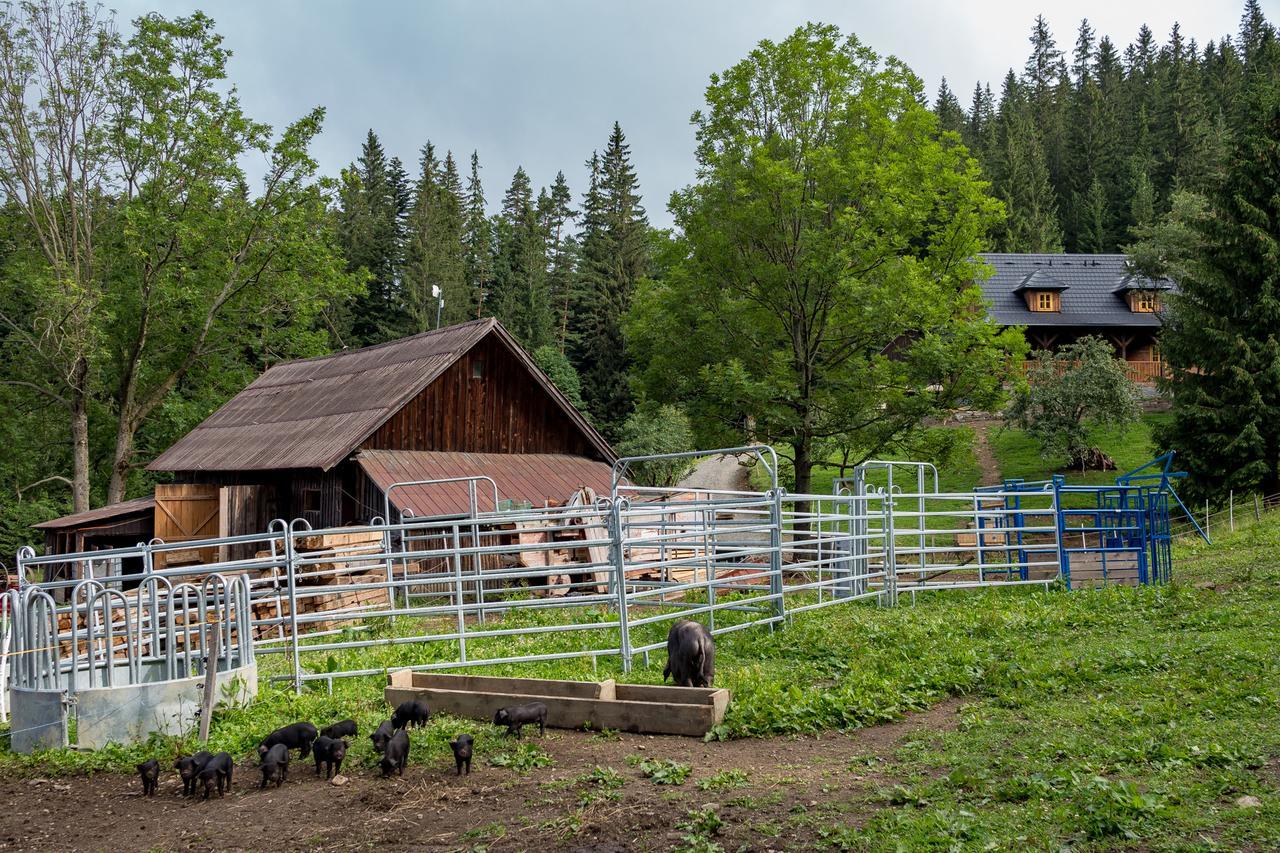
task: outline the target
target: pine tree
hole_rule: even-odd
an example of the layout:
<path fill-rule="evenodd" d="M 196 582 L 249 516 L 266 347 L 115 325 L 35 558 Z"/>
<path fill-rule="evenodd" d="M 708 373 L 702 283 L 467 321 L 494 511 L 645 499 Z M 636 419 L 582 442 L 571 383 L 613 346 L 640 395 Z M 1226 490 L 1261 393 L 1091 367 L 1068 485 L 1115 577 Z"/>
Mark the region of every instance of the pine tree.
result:
<path fill-rule="evenodd" d="M 433 144 L 428 141 L 421 154 L 419 178 L 414 188 L 412 207 L 408 219 L 408 232 L 403 277 L 406 312 L 411 322 L 410 331 L 419 332 L 472 318 L 475 311 L 465 277 L 462 198 L 461 182 L 451 152 L 442 165 L 436 157 Z"/>
<path fill-rule="evenodd" d="M 483 311 L 486 299 L 492 286 L 493 266 L 493 252 L 492 227 L 486 211 L 486 201 L 480 176 L 478 153 L 473 151 L 470 163 L 470 172 L 464 199 L 464 225 L 463 232 L 464 278 L 468 292 L 467 298 L 475 313 L 470 316 L 479 317 Z"/>
<path fill-rule="evenodd" d="M 1280 92 L 1272 81 L 1260 81 L 1248 98 L 1253 121 L 1230 158 L 1231 166 L 1214 204 L 1215 214 L 1199 221 L 1206 248 L 1178 282 L 1180 290 L 1162 335 L 1162 349 L 1172 369 L 1173 421 L 1159 436 L 1164 445 L 1179 448 L 1181 465 L 1192 475 L 1192 494 L 1219 496 L 1229 489 L 1273 494 L 1280 491 L 1280 341 L 1274 331 L 1280 327 L 1280 175 Z"/>
<path fill-rule="evenodd" d="M 572 296 L 576 243 L 568 227 L 578 214 L 572 208 L 572 195 L 563 172 L 558 172 L 540 213 L 543 230 L 547 237 L 546 250 L 547 290 L 556 317 L 555 326 L 555 340 L 558 351 L 563 355 L 566 350 Z"/>
<path fill-rule="evenodd" d="M 570 331 L 570 358 L 582 378 L 583 394 L 592 420 L 610 437 L 615 437 L 633 406 L 627 375 L 630 365 L 621 323 L 638 280 L 646 274 L 649 260 L 648 221 L 638 193 L 638 181 L 630 161 L 630 151 L 619 123 L 615 123 L 603 156 L 594 155 L 588 165 L 591 172 L 590 186 L 584 198 L 579 262 L 574 293 L 576 308 Z"/>
<path fill-rule="evenodd" d="M 522 168 L 518 168 L 503 199 L 501 212 L 494 222 L 496 250 L 494 261 L 494 281 L 488 311 L 501 320 L 526 349 L 531 351 L 553 340 L 554 319 L 551 302 L 547 291 L 545 245 L 546 240 L 534 201 L 530 179 Z"/>
<path fill-rule="evenodd" d="M 350 323 L 351 345 L 365 345 L 395 337 L 404 323 L 400 310 L 399 273 L 403 213 L 393 165 L 389 164 L 377 135 L 370 129 L 357 164 L 350 166 L 351 176 L 344 181 L 344 189 L 340 197 L 341 210 L 338 216 L 338 238 L 350 271 L 365 270 L 368 276 L 366 294 L 357 298 L 351 310 Z"/>
<path fill-rule="evenodd" d="M 940 130 L 955 132 L 961 135 L 965 130 L 966 118 L 963 108 L 955 95 L 949 87 L 944 76 L 941 81 L 933 109 L 938 118 L 938 122 Z"/>
<path fill-rule="evenodd" d="M 1010 70 L 1005 81 L 997 123 L 999 127 L 999 147 L 995 159 L 993 190 L 1006 206 L 1006 220 L 994 236 L 1001 252 L 1060 252 L 1062 248 L 1062 232 L 1058 218 L 1056 196 L 1050 180 L 1044 154 L 1036 135 L 1031 109 L 1021 86 Z"/>

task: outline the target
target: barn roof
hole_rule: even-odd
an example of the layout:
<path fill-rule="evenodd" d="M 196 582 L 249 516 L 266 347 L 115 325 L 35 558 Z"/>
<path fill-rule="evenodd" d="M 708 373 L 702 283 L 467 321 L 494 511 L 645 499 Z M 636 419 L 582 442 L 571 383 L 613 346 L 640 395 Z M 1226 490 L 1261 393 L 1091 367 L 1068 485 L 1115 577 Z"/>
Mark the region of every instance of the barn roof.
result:
<path fill-rule="evenodd" d="M 610 447 L 537 367 L 520 346 L 494 318 L 484 318 L 361 349 L 282 363 L 271 368 L 147 466 L 150 471 L 227 471 L 305 469 L 329 470 L 349 455 L 392 416 L 483 338 L 495 334 L 529 370 L 532 376 L 606 460 L 615 458 Z"/>
<path fill-rule="evenodd" d="M 1158 313 L 1134 313 L 1124 298 L 1125 291 L 1133 289 L 1171 290 L 1174 284 L 1167 280 L 1153 280 L 1134 273 L 1128 266 L 1128 257 L 1123 254 L 1010 254 L 984 253 L 979 256 L 994 268 L 994 275 L 979 284 L 988 303 L 990 316 L 1002 325 L 1037 326 L 1159 327 L 1163 321 Z M 1059 312 L 1033 312 L 1028 309 L 1022 293 L 1027 290 L 1053 290 L 1061 292 Z"/>
<path fill-rule="evenodd" d="M 153 513 L 155 502 L 153 496 L 145 496 L 69 515 L 31 525 L 38 529 L 60 529 L 85 526 L 97 522 L 112 520 L 134 514 L 142 515 Z"/>
<path fill-rule="evenodd" d="M 361 450 L 355 460 L 383 493 L 394 483 L 487 475 L 497 484 L 499 500 L 528 501 L 536 507 L 549 500 L 563 501 L 582 486 L 588 486 L 598 494 L 609 494 L 611 479 L 611 464 L 565 454 L 513 454 L 418 451 Z M 461 515 L 469 512 L 468 486 L 464 483 L 396 487 L 390 495 L 392 507 L 401 511 L 411 511 L 417 516 Z M 479 511 L 493 511 L 491 489 L 481 483 L 477 497 Z"/>

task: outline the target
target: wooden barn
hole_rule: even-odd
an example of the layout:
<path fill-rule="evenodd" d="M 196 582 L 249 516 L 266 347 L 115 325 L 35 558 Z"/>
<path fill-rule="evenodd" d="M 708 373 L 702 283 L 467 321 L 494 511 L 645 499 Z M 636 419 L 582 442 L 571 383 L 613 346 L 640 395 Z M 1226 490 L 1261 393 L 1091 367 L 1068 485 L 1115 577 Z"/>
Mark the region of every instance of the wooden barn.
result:
<path fill-rule="evenodd" d="M 47 553 L 67 553 L 161 538 L 167 542 L 262 532 L 273 518 L 304 518 L 315 528 L 364 523 L 384 514 L 388 498 L 393 515 L 439 516 L 468 514 L 471 502 L 466 484 L 418 486 L 400 484 L 485 474 L 495 479 L 503 505 L 562 501 L 583 486 L 608 493 L 614 452 L 495 319 L 481 319 L 362 349 L 285 363 L 272 367 L 149 465 L 148 470 L 173 474 L 174 483 L 159 485 L 153 498 L 135 500 L 43 523 Z M 481 492 L 479 510 L 492 510 L 493 497 Z"/>

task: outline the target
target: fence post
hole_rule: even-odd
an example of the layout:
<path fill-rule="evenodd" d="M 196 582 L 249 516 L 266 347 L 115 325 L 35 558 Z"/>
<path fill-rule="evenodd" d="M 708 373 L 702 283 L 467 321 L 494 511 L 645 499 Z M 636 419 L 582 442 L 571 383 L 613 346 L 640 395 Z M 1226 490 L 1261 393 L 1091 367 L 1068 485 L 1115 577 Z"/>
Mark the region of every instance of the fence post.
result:
<path fill-rule="evenodd" d="M 287 588 L 289 605 L 290 641 L 295 694 L 300 695 L 302 691 L 301 666 L 300 662 L 297 611 L 296 578 L 296 554 L 294 540 L 293 525 L 291 521 L 285 528 L 285 549 Z"/>
<path fill-rule="evenodd" d="M 782 504 L 783 490 L 775 487 L 770 493 L 770 549 L 769 553 L 770 565 L 769 583 L 775 619 L 784 619 L 786 614 L 782 577 L 782 523 Z"/>
<path fill-rule="evenodd" d="M 628 619 L 628 606 L 625 576 L 625 559 L 621 515 L 622 505 L 627 499 L 616 497 L 609 501 L 608 531 L 610 538 L 610 554 L 615 577 L 614 587 L 617 598 L 620 638 L 620 652 L 624 674 L 632 670 L 632 658 Z"/>
<path fill-rule="evenodd" d="M 1234 490 L 1229 490 L 1229 529 L 1234 532 L 1235 528 L 1234 521 Z"/>
<path fill-rule="evenodd" d="M 896 539 L 894 531 L 894 519 L 893 512 L 895 504 L 891 491 L 884 494 L 883 509 L 884 518 L 882 523 L 884 540 L 885 592 L 885 606 L 896 606 L 898 598 L 898 585 L 896 559 Z"/>
<path fill-rule="evenodd" d="M 217 621 L 205 622 L 206 635 L 205 656 L 205 675 L 201 700 L 199 728 L 199 739 L 201 743 L 207 743 L 212 714 L 216 698 L 216 677 L 219 652 L 219 625 Z"/>
<path fill-rule="evenodd" d="M 1205 506 L 1205 523 L 1204 530 L 1207 536 L 1210 530 L 1210 521 L 1209 502 L 1206 497 Z"/>
<path fill-rule="evenodd" d="M 1253 494 L 1253 499 L 1255 514 L 1255 521 L 1261 522 L 1261 511 L 1258 493 Z"/>

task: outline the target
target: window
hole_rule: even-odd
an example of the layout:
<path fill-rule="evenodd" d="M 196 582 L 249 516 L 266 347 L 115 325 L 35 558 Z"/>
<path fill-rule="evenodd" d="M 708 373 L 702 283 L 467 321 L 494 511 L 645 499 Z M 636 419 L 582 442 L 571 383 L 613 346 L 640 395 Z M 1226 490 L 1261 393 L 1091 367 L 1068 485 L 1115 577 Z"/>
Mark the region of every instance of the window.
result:
<path fill-rule="evenodd" d="M 473 359 L 471 362 L 471 375 L 473 379 L 481 379 L 484 375 L 484 361 L 481 359 Z"/>
<path fill-rule="evenodd" d="M 1059 294 L 1052 291 L 1032 291 L 1027 294 L 1027 301 L 1029 310 L 1036 312 L 1058 312 L 1060 309 Z"/>
<path fill-rule="evenodd" d="M 302 510 L 304 514 L 311 513 L 319 513 L 321 509 L 321 492 L 319 488 L 311 487 L 304 487 L 302 490 Z"/>
<path fill-rule="evenodd" d="M 1154 291 L 1146 290 L 1131 291 L 1131 307 L 1133 312 L 1138 313 L 1155 313 L 1158 309 L 1158 304 L 1157 295 Z"/>
<path fill-rule="evenodd" d="M 1159 346 L 1153 344 L 1150 351 L 1151 353 L 1151 360 L 1156 363 L 1162 363 L 1162 355 Z"/>

